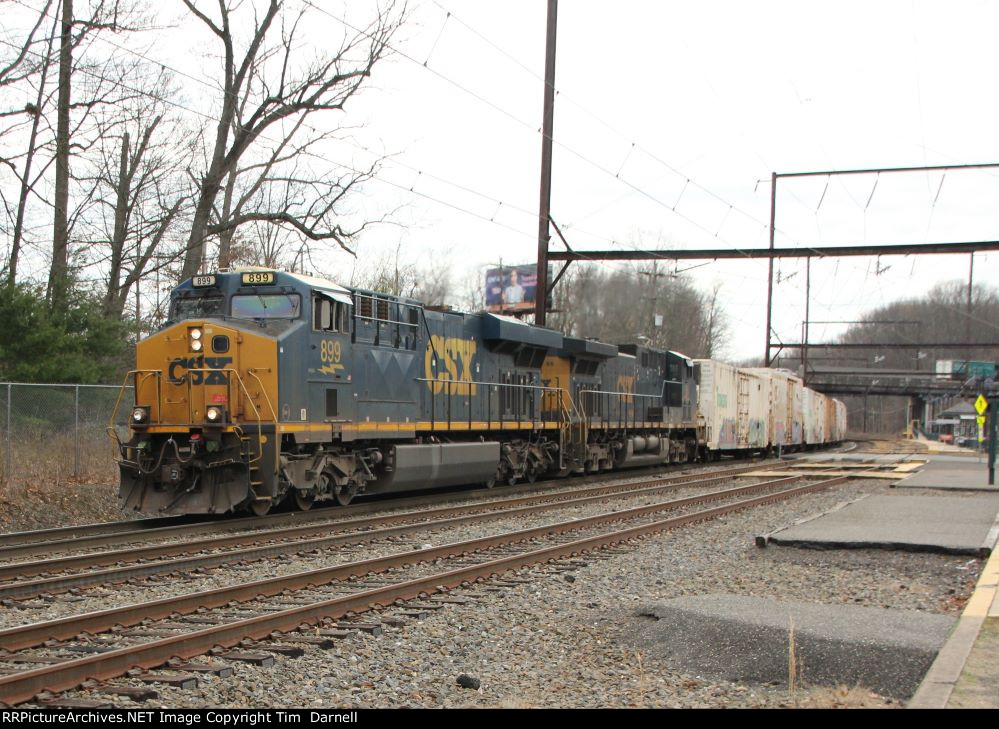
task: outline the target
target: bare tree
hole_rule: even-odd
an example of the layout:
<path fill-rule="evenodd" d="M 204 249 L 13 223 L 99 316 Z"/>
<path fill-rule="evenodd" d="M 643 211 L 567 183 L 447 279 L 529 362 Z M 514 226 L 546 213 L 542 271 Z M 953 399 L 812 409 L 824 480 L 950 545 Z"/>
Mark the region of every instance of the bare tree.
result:
<path fill-rule="evenodd" d="M 138 19 L 135 7 L 120 0 L 94 0 L 85 15 L 78 17 L 74 14 L 73 0 L 61 0 L 60 38 L 59 42 L 57 120 L 55 139 L 55 184 L 53 200 L 53 224 L 52 259 L 48 284 L 48 295 L 53 308 L 59 309 L 66 296 L 69 283 L 70 210 L 69 205 L 71 121 L 74 68 L 73 56 L 75 49 L 88 37 L 102 31 L 115 32 L 132 29 L 131 23 Z M 83 105 L 89 110 L 111 100 L 108 96 L 116 86 L 112 78 L 111 85 L 97 83 L 98 92 Z M 109 61 L 106 68 L 113 68 L 115 64 Z M 99 75 L 98 80 L 105 80 L 104 75 Z"/>
<path fill-rule="evenodd" d="M 671 273 L 655 262 L 641 267 L 624 267 L 611 270 L 594 266 L 578 266 L 564 277 L 554 292 L 555 306 L 558 311 L 552 318 L 552 324 L 568 335 L 590 337 L 613 343 L 643 342 L 654 348 L 680 351 L 692 357 L 707 356 L 717 351 L 725 332 L 716 290 L 713 296 L 707 297 L 698 292 L 684 276 Z"/>
<path fill-rule="evenodd" d="M 333 177 L 304 177 L 294 173 L 282 180 L 276 166 L 292 152 L 306 118 L 319 112 L 342 111 L 387 51 L 388 43 L 405 15 L 391 3 L 366 28 L 345 37 L 334 55 L 322 54 L 304 63 L 298 36 L 311 4 L 307 2 L 285 13 L 287 0 L 267 0 L 262 12 L 254 15 L 247 45 L 239 50 L 234 25 L 237 12 L 246 7 L 245 3 L 219 0 L 214 11 L 204 10 L 196 0 L 182 0 L 187 8 L 217 39 L 222 48 L 223 64 L 219 118 L 204 171 L 199 175 L 198 189 L 181 277 L 188 277 L 199 271 L 205 256 L 206 241 L 212 236 L 232 236 L 239 226 L 249 223 L 267 223 L 293 229 L 305 239 L 332 241 L 345 248 L 365 226 L 345 228 L 338 218 L 338 209 L 346 194 L 374 173 L 371 169 Z M 275 196 L 253 197 L 265 184 L 259 180 L 274 180 L 287 186 L 283 204 L 276 209 L 257 205 Z M 269 143 L 272 147 L 249 166 L 244 161 L 248 152 Z M 239 191 L 239 176 L 248 174 L 258 180 Z M 225 184 L 227 195 L 219 207 L 217 199 Z M 234 202 L 239 194 L 242 205 Z"/>
<path fill-rule="evenodd" d="M 20 42 L 5 44 L 0 55 L 0 88 L 13 86 L 19 84 L 40 72 L 49 65 L 50 59 L 51 47 L 41 29 L 47 16 L 53 0 L 46 0 L 44 5 L 35 15 L 31 28 Z M 0 118 L 14 117 L 26 113 L 33 116 L 38 109 L 32 109 L 30 103 L 23 107 L 13 108 L 0 108 Z M 8 18 L 14 4 L 13 0 L 0 0 L 0 12 Z M 48 52 L 42 53 L 39 49 L 48 45 Z M 10 166 L 10 160 L 0 158 L 2 162 Z M 9 127 L 0 128 L 0 132 L 8 131 Z"/>
<path fill-rule="evenodd" d="M 68 287 L 67 267 L 69 243 L 69 176 L 70 106 L 72 71 L 72 56 L 73 0 L 61 0 L 62 14 L 59 47 L 57 119 L 55 161 L 56 172 L 53 211 L 53 227 L 52 260 L 48 285 L 48 295 L 54 308 L 59 309 Z"/>
<path fill-rule="evenodd" d="M 729 329 L 728 321 L 722 308 L 719 299 L 721 287 L 721 282 L 716 282 L 713 286 L 709 295 L 702 299 L 704 310 L 704 330 L 700 349 L 705 358 L 716 358 L 725 355 L 725 343 L 728 337 Z"/>
<path fill-rule="evenodd" d="M 143 96 L 121 102 L 114 115 L 105 115 L 98 124 L 99 130 L 93 151 L 87 161 L 94 169 L 79 179 L 94 181 L 94 191 L 91 196 L 95 209 L 86 218 L 84 227 L 90 235 L 89 263 L 107 267 L 106 287 L 102 293 L 102 305 L 106 316 L 121 318 L 130 290 L 147 274 L 169 264 L 182 253 L 180 243 L 171 250 L 164 250 L 164 244 L 177 237 L 172 232 L 184 218 L 190 191 L 184 164 L 192 153 L 183 122 L 167 103 L 173 92 L 171 77 L 163 70 L 137 64 L 132 73 L 147 92 Z"/>
<path fill-rule="evenodd" d="M 406 260 L 401 241 L 391 255 L 377 256 L 367 256 L 363 264 L 355 261 L 348 284 L 361 288 L 414 299 L 428 305 L 440 306 L 448 302 L 453 292 L 451 264 L 447 253 L 433 253 L 420 261 Z"/>
<path fill-rule="evenodd" d="M 55 26 L 48 36 L 43 53 L 38 54 L 31 48 L 35 36 L 51 5 L 51 0 L 48 1 L 38 15 L 37 21 L 17 56 L 0 73 L 0 85 L 12 84 L 17 82 L 26 83 L 31 77 L 33 71 L 38 70 L 37 89 L 34 103 L 27 105 L 24 111 L 31 118 L 27 146 L 20 171 L 14 161 L 4 160 L 18 177 L 18 195 L 16 205 L 5 205 L 8 216 L 13 212 L 13 225 L 11 237 L 11 246 L 7 263 L 7 286 L 15 285 L 19 258 L 23 237 L 28 198 L 40 176 L 32 177 L 34 159 L 39 146 L 39 132 L 43 116 L 41 110 L 46 105 L 48 75 L 55 33 Z M 28 59 L 32 59 L 25 68 L 18 73 L 12 72 Z"/>
<path fill-rule="evenodd" d="M 94 141 L 87 133 L 98 109 L 121 99 L 117 62 L 109 58 L 89 58 L 93 40 L 99 33 L 123 29 L 137 17 L 131 5 L 124 7 L 120 0 L 85 0 L 85 11 L 76 17 L 72 0 L 60 0 L 59 4 L 47 0 L 33 11 L 26 4 L 19 2 L 21 12 L 36 12 L 26 39 L 13 57 L 3 61 L 0 89 L 7 87 L 15 93 L 7 98 L 31 98 L 20 113 L 16 108 L 0 109 L 0 121 L 10 122 L 0 128 L 0 135 L 11 140 L 0 155 L 17 177 L 17 195 L 3 198 L 8 219 L 11 223 L 11 245 L 5 278 L 8 284 L 16 283 L 23 246 L 32 244 L 25 234 L 31 229 L 40 230 L 40 220 L 32 220 L 29 213 L 33 203 L 40 203 L 54 235 L 45 237 L 44 254 L 51 248 L 52 262 L 49 278 L 49 293 L 61 298 L 67 283 L 70 230 L 84 208 L 86 189 L 75 204 L 71 199 L 73 180 L 70 171 L 70 155 L 83 153 Z M 45 34 L 46 20 L 51 21 L 52 32 Z M 54 190 L 48 175 L 55 169 Z M 58 76 L 58 83 L 51 84 L 53 74 Z"/>

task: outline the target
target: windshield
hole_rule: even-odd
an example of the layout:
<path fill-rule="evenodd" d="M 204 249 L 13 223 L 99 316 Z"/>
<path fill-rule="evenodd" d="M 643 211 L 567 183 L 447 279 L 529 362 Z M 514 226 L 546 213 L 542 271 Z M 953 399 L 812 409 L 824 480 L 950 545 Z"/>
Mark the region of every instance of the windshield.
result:
<path fill-rule="evenodd" d="M 231 316 L 241 318 L 264 319 L 293 319 L 298 318 L 301 308 L 301 297 L 297 294 L 253 294 L 249 295 L 237 295 L 232 297 L 231 308 Z"/>
<path fill-rule="evenodd" d="M 196 319 L 214 317 L 219 317 L 223 315 L 223 296 L 201 296 L 180 299 L 176 299 L 172 305 L 172 313 L 170 317 L 171 321 L 179 321 L 187 319 Z"/>

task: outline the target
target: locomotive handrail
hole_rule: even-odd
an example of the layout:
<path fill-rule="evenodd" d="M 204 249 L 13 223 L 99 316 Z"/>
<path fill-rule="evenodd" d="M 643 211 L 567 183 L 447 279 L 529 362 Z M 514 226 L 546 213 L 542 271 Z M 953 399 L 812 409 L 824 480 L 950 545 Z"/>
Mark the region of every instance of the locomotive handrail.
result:
<path fill-rule="evenodd" d="M 271 402 L 267 393 L 267 389 L 256 372 L 257 369 L 265 369 L 269 371 L 269 368 L 248 368 L 247 373 L 253 377 L 258 383 L 275 425 L 275 442 L 274 446 L 275 456 L 275 469 L 274 473 L 277 474 L 280 466 L 280 441 L 278 437 L 277 427 L 278 419 L 275 408 Z M 258 414 L 258 425 L 260 421 L 259 412 Z M 262 442 L 260 445 L 262 458 Z M 256 409 L 255 403 L 254 408 Z"/>
<path fill-rule="evenodd" d="M 457 385 L 482 386 L 486 388 L 487 408 L 486 420 L 488 429 L 492 424 L 491 390 L 487 388 L 496 387 L 540 391 L 542 395 L 549 392 L 564 392 L 563 388 L 540 385 L 535 385 L 481 381 L 428 378 L 417 377 L 414 381 L 429 383 L 439 383 L 446 385 L 447 405 L 447 421 L 450 426 L 452 420 L 451 403 L 455 393 L 452 392 L 452 386 Z M 431 422 L 435 424 L 436 420 L 434 393 L 431 393 Z M 471 410 L 471 402 L 473 397 L 469 392 L 468 396 L 469 402 L 468 422 L 472 423 Z M 521 414 L 518 410 L 516 420 L 519 425 L 521 421 Z M 505 421 L 501 415 L 497 422 L 501 423 Z"/>
<path fill-rule="evenodd" d="M 586 409 L 586 395 L 609 395 L 620 396 L 619 403 L 624 403 L 628 401 L 624 398 L 641 398 L 661 401 L 663 395 L 638 393 L 623 391 L 585 390 L 579 390 L 581 411 L 584 419 L 588 422 L 591 416 Z M 620 427 L 621 424 L 627 425 L 629 420 L 627 417 L 622 418 L 621 408 L 619 408 L 617 421 Z M 638 421 L 637 414 L 637 407 L 633 411 L 631 419 L 631 427 L 635 428 Z M 614 422 L 611 418 L 600 415 L 601 422 Z M 648 417 L 648 408 L 646 407 L 644 416 Z"/>
<path fill-rule="evenodd" d="M 125 375 L 107 425 L 105 429 L 112 441 L 112 445 L 117 447 L 114 461 L 118 463 L 121 452 L 121 442 L 116 429 L 116 418 L 129 378 L 134 376 L 133 387 L 133 394 L 138 399 L 138 392 L 139 382 L 137 378 L 138 374 L 144 374 L 145 377 L 154 376 L 156 381 L 157 400 L 156 405 L 158 417 L 161 413 L 161 370 L 137 370 L 128 371 Z"/>

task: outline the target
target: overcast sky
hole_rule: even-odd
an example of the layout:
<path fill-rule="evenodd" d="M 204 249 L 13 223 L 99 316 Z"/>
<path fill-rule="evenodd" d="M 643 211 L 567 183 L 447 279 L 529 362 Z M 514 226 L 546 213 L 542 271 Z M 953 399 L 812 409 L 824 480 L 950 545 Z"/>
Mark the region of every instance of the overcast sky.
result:
<path fill-rule="evenodd" d="M 664 246 L 677 249 L 766 246 L 771 172 L 999 162 L 999 94 L 996 83 L 999 3 L 981 1 L 773 2 L 638 0 L 564 0 L 559 7 L 552 214 L 576 250 Z M 375 154 L 391 153 L 380 180 L 368 185 L 357 209 L 376 215 L 392 209 L 398 225 L 374 227 L 365 237 L 359 255 L 373 256 L 400 249 L 410 261 L 448 255 L 459 279 L 497 264 L 533 263 L 536 259 L 545 26 L 545 0 L 410 0 L 411 19 L 394 42 L 396 55 L 377 67 L 368 88 L 335 122 L 357 127 L 337 155 L 359 165 Z M 999 170 L 786 180 L 778 186 L 777 246 L 993 240 L 999 227 Z M 968 278 L 966 256 L 826 259 L 812 263 L 812 320 L 849 320 L 876 305 L 925 291 L 939 281 Z M 709 262 L 687 274 L 705 292 L 718 283 L 731 326 L 728 358 L 760 357 L 763 351 L 767 274 L 766 261 Z M 165 30 L 148 42 L 148 55 L 205 80 L 217 75 L 218 57 L 205 54 L 213 41 L 191 24 L 179 2 L 173 10 L 180 31 Z M 782 341 L 798 341 L 804 313 L 804 262 L 788 259 L 775 265 L 775 329 Z M 375 2 L 316 0 L 310 40 L 336 48 L 347 23 L 366 24 Z M 346 281 L 353 263 L 347 255 L 315 255 L 321 273 Z M 976 256 L 976 281 L 992 280 L 999 254 Z M 810 339 L 820 342 L 842 332 L 843 326 L 816 325 Z M 185 82 L 189 105 L 211 97 L 200 84 Z"/>
<path fill-rule="evenodd" d="M 576 0 L 559 6 L 552 214 L 576 249 L 654 247 L 697 248 L 766 246 L 771 172 L 999 162 L 996 28 L 999 24 L 999 4 L 986 2 L 675 2 L 626 0 L 612 4 Z M 405 204 L 405 226 L 373 233 L 367 244 L 452 254 L 461 269 L 535 261 L 546 4 L 540 0 L 507 0 L 501 3 L 441 0 L 416 4 L 397 56 L 377 72 L 373 88 L 351 112 L 365 119 L 364 143 L 399 155 L 385 170 L 387 183 L 368 189 L 377 199 Z M 778 186 L 777 246 L 994 240 L 998 223 L 999 170 L 786 180 Z M 812 263 L 812 320 L 853 319 L 866 308 L 926 290 L 938 281 L 968 278 L 966 256 L 826 259 Z M 732 327 L 731 358 L 763 355 L 767 262 L 761 261 L 714 262 L 689 273 L 703 290 L 719 281 Z M 777 264 L 775 330 L 784 341 L 798 341 L 804 313 L 804 263 L 788 259 Z M 996 256 L 976 256 L 976 280 L 992 279 Z M 820 342 L 843 328 L 814 326 L 811 339 Z"/>

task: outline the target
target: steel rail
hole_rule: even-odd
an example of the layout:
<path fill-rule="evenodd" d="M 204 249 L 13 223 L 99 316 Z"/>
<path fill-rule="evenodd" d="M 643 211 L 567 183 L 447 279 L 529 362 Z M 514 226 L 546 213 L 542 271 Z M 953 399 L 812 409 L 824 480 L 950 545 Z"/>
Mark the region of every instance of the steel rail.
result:
<path fill-rule="evenodd" d="M 0 581 L 9 581 L 37 575 L 86 567 L 105 566 L 122 562 L 190 554 L 207 549 L 216 549 L 224 547 L 239 547 L 277 540 L 301 539 L 317 535 L 328 535 L 331 530 L 356 529 L 422 519 L 442 517 L 446 515 L 490 508 L 496 505 L 501 507 L 522 501 L 558 499 L 565 494 L 569 499 L 576 494 L 591 491 L 606 493 L 633 490 L 643 484 L 679 485 L 723 480 L 735 474 L 729 470 L 725 475 L 705 477 L 653 479 L 636 483 L 620 483 L 586 489 L 563 490 L 525 497 L 485 500 L 473 504 L 350 519 L 288 527 L 279 529 L 189 541 L 150 545 L 103 552 L 93 552 L 35 561 L 15 562 L 0 566 Z M 755 466 L 738 469 L 742 472 L 753 470 Z"/>
<path fill-rule="evenodd" d="M 186 517 L 162 517 L 130 522 L 110 522 L 111 532 L 96 531 L 104 525 L 97 524 L 0 535 L 0 560 L 46 554 L 63 548 L 76 549 L 107 546 L 147 540 L 159 537 L 188 536 L 217 532 L 229 532 L 258 527 L 267 528 L 305 524 L 386 510 L 436 504 L 487 497 L 496 493 L 484 489 L 477 490 L 354 504 L 344 507 L 333 506 L 306 512 L 271 514 L 261 517 L 220 518 L 214 521 L 198 521 L 194 523 L 157 525 L 152 522 L 182 519 Z M 736 474 L 759 467 L 759 463 L 725 470 L 666 477 L 675 479 L 679 482 L 717 473 Z M 19 542 L 3 547 L 7 537 L 29 538 L 44 534 L 62 537 L 56 540 Z M 522 493 L 526 490 L 544 488 L 544 481 L 535 484 L 503 489 L 503 493 Z M 557 486 L 565 486 L 567 481 L 556 479 L 547 482 L 552 490 Z M 140 528 L 128 530 L 120 528 L 134 523 Z M 619 473 L 614 478 L 627 478 L 627 474 Z M 596 478 L 606 478 L 608 474 L 602 474 Z"/>
<path fill-rule="evenodd" d="M 668 479 L 590 488 L 577 491 L 545 494 L 527 497 L 517 497 L 463 506 L 447 507 L 431 511 L 413 512 L 356 520 L 350 525 L 358 528 L 379 525 L 398 524 L 380 528 L 319 537 L 290 543 L 280 542 L 259 547 L 165 561 L 115 567 L 111 569 L 42 578 L 35 580 L 17 580 L 0 586 L 0 599 L 23 598 L 93 585 L 118 582 L 154 574 L 183 572 L 237 562 L 247 562 L 271 557 L 347 544 L 353 545 L 425 530 L 436 530 L 525 514 L 531 514 L 601 501 L 609 496 L 616 498 L 629 498 L 656 493 L 682 486 L 706 486 L 731 479 L 731 474 L 677 484 Z"/>
<path fill-rule="evenodd" d="M 226 605 L 231 602 L 244 602 L 258 597 L 276 595 L 286 590 L 326 584 L 353 576 L 382 571 L 405 564 L 408 560 L 424 561 L 461 554 L 550 534 L 554 531 L 574 530 L 681 508 L 725 498 L 741 496 L 798 482 L 804 476 L 791 476 L 784 478 L 647 505 L 500 534 L 459 543 L 406 552 L 266 579 L 255 582 L 167 598 L 155 601 L 36 623 L 0 631 L 0 650 L 19 650 L 51 640 L 68 638 L 83 632 L 101 632 L 117 625 L 133 625 L 142 620 Z"/>
<path fill-rule="evenodd" d="M 140 533 L 146 530 L 176 525 L 183 520 L 195 521 L 191 517 L 173 516 L 86 524 L 66 527 L 58 527 L 36 530 L 4 533 L 0 535 L 0 558 L 5 554 L 4 547 L 9 545 L 19 547 L 31 544 L 58 544 L 94 535 L 107 535 L 133 532 Z"/>
<path fill-rule="evenodd" d="M 483 563 L 298 607 L 290 608 L 199 630 L 0 677 L 0 702 L 10 706 L 29 701 L 42 692 L 58 692 L 72 689 L 89 680 L 103 681 L 123 675 L 136 668 L 149 669 L 164 665 L 173 658 L 189 659 L 217 648 L 230 648 L 247 639 L 261 640 L 276 632 L 290 632 L 326 619 L 334 619 L 388 605 L 398 600 L 405 600 L 440 592 L 511 570 L 569 557 L 747 508 L 762 505 L 825 488 L 846 481 L 848 477 L 839 477 L 725 505 L 493 560 Z M 412 564 L 419 552 L 400 556 Z M 583 520 L 566 524 L 577 530 Z M 603 517 L 620 519 L 624 511 Z M 514 533 L 519 536 L 535 530 Z"/>

